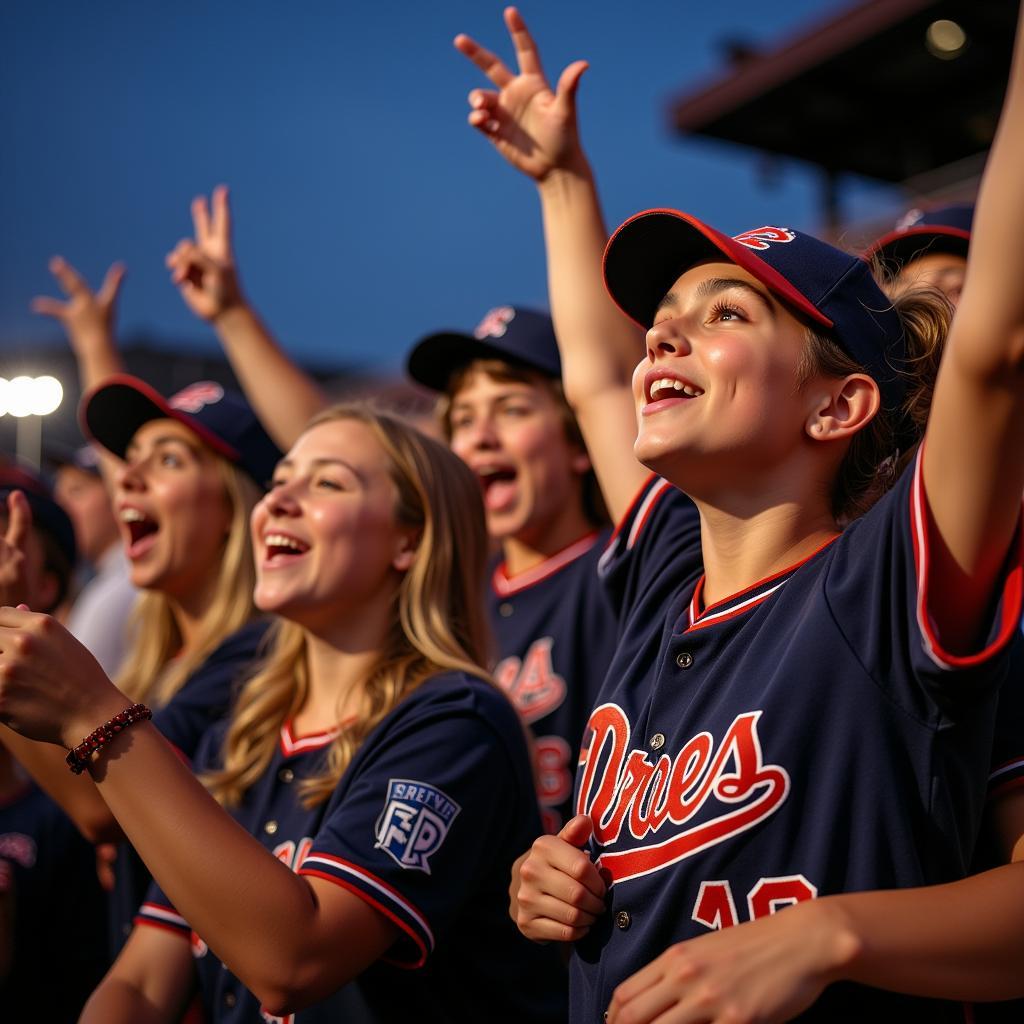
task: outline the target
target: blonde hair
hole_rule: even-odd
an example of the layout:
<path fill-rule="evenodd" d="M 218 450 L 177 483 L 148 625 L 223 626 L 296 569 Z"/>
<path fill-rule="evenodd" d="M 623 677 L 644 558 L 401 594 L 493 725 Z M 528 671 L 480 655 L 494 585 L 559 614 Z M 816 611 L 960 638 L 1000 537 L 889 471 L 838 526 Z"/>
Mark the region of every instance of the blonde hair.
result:
<path fill-rule="evenodd" d="M 488 551 L 481 493 L 469 469 L 445 447 L 396 417 L 359 405 L 340 405 L 320 413 L 305 428 L 348 419 L 368 426 L 383 450 L 398 494 L 395 510 L 397 523 L 417 530 L 419 537 L 413 560 L 396 590 L 391 630 L 380 648 L 378 661 L 363 684 L 356 721 L 342 731 L 327 750 L 323 772 L 302 782 L 300 792 L 305 807 L 313 806 L 329 798 L 356 751 L 375 726 L 424 680 L 442 671 L 461 671 L 486 679 L 489 631 L 481 597 Z M 220 803 L 235 806 L 268 769 L 283 725 L 305 704 L 309 684 L 305 630 L 293 622 L 281 621 L 272 626 L 271 651 L 262 668 L 242 688 L 225 738 L 223 768 L 203 780 Z"/>
<path fill-rule="evenodd" d="M 119 688 L 133 700 L 165 706 L 201 664 L 225 638 L 246 624 L 254 616 L 253 593 L 255 582 L 255 570 L 250 539 L 249 516 L 259 497 L 258 487 L 245 473 L 213 453 L 231 509 L 231 518 L 210 606 L 203 616 L 196 639 L 189 651 L 178 656 L 183 640 L 172 612 L 170 598 L 157 590 L 146 591 L 138 600 L 129 628 L 133 641 L 116 681 Z"/>
<path fill-rule="evenodd" d="M 945 295 L 934 287 L 896 287 L 892 279 L 884 279 L 883 283 L 903 328 L 906 350 L 905 365 L 900 371 L 906 388 L 899 410 L 880 410 L 871 422 L 853 437 L 833 482 L 831 497 L 832 511 L 838 522 L 845 523 L 865 513 L 892 485 L 912 458 L 926 426 L 939 365 L 954 310 Z M 806 344 L 798 373 L 798 389 L 818 375 L 841 378 L 864 369 L 839 346 L 833 336 L 808 327 Z M 901 437 L 904 449 L 896 450 Z M 876 276 L 883 273 L 876 264 Z"/>

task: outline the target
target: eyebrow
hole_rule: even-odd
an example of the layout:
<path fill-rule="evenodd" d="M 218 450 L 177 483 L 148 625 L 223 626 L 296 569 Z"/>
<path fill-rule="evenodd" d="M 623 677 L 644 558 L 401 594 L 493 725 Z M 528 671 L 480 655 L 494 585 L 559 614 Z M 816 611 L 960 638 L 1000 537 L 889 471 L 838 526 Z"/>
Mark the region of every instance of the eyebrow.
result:
<path fill-rule="evenodd" d="M 170 444 L 180 444 L 194 454 L 198 454 L 200 449 L 187 438 L 176 435 L 160 435 L 151 442 L 151 447 L 155 448 L 164 447 Z M 139 450 L 139 444 L 133 440 L 128 445 L 125 450 L 125 457 Z"/>
<path fill-rule="evenodd" d="M 775 308 L 767 295 L 748 281 L 742 279 L 724 278 L 709 278 L 699 284 L 694 292 L 694 298 L 698 300 L 707 299 L 724 291 L 735 288 L 742 288 L 757 297 L 774 318 Z M 675 291 L 671 291 L 664 296 L 656 308 L 655 313 L 666 307 L 679 308 L 679 298 Z"/>
<path fill-rule="evenodd" d="M 321 457 L 310 460 L 310 465 L 315 468 L 327 465 L 337 465 L 346 469 L 362 482 L 365 482 L 365 477 L 356 467 L 341 458 L 335 457 Z M 277 463 L 275 470 L 283 468 L 290 468 L 294 466 L 294 461 L 286 458 Z"/>

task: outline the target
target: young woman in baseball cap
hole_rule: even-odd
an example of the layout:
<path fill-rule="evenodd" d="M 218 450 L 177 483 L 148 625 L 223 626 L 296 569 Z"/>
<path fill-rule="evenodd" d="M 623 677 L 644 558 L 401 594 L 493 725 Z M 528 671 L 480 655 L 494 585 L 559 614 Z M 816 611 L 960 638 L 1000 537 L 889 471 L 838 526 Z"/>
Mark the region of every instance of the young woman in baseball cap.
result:
<path fill-rule="evenodd" d="M 859 1020 L 906 1013 L 962 1020 L 960 1006 L 911 1000 L 870 986 L 949 999 L 1006 997 L 1019 987 L 1018 864 L 935 890 L 913 888 L 963 877 L 971 860 L 988 773 L 995 702 L 1020 612 L 1020 348 L 1024 319 L 1008 258 L 1024 212 L 1014 180 L 1024 108 L 1024 79 L 1019 54 L 972 241 L 976 275 L 969 277 L 932 402 L 931 381 L 949 318 L 939 299 L 918 292 L 891 303 L 871 279 L 868 265 L 783 225 L 764 225 L 730 238 L 674 209 L 640 213 L 616 231 L 604 256 L 603 275 L 616 306 L 648 330 L 645 356 L 633 378 L 640 460 L 656 471 L 631 508 L 622 492 L 605 491 L 613 513 L 627 511 L 602 567 L 623 617 L 619 648 L 590 723 L 578 781 L 578 816 L 560 836 L 538 839 L 513 884 L 513 913 L 533 938 L 575 940 L 571 1020 L 643 1021 L 749 1019 Z M 609 429 L 607 447 L 596 443 L 586 423 L 617 418 L 628 402 L 619 349 L 599 328 L 607 309 L 596 296 L 601 227 L 592 180 L 575 138 L 574 94 L 584 64 L 571 64 L 551 91 L 523 22 L 512 8 L 505 13 L 520 64 L 519 75 L 465 36 L 455 42 L 497 86 L 471 93 L 471 119 L 515 165 L 553 152 L 555 169 L 539 180 L 553 277 L 566 287 L 552 298 L 567 394 L 577 410 L 597 468 L 628 447 Z M 838 894 L 883 887 L 912 889 L 904 893 Z"/>
<path fill-rule="evenodd" d="M 236 677 L 256 658 L 266 623 L 258 620 L 252 600 L 253 572 L 247 519 L 280 455 L 244 399 L 214 382 L 198 382 L 167 399 L 141 380 L 123 374 L 113 338 L 113 307 L 120 275 L 115 269 L 99 293 L 93 293 L 70 265 L 57 259 L 51 266 L 67 296 L 67 301 L 37 300 L 34 308 L 58 317 L 67 331 L 87 392 L 80 411 L 83 430 L 98 448 L 115 507 L 133 582 L 143 593 L 130 627 L 132 640 L 117 679 L 125 694 L 152 704 L 156 725 L 187 761 L 193 756 L 203 733 L 226 713 Z M 118 840 L 122 832 L 90 780 L 70 776 L 58 751 L 11 736 L 12 749 L 40 783 L 61 804 L 88 838 L 104 843 Z M 148 875 L 129 847 L 121 846 L 115 866 L 112 917 L 112 944 L 116 950 L 123 942 L 148 883 Z"/>
<path fill-rule="evenodd" d="M 423 1021 L 564 1020 L 564 975 L 557 951 L 528 944 L 506 915 L 507 879 L 512 860 L 540 827 L 524 730 L 511 704 L 486 676 L 487 628 L 479 600 L 487 549 L 480 495 L 472 475 L 445 447 L 397 420 L 353 406 L 319 414 L 275 469 L 271 488 L 252 513 L 257 605 L 280 617 L 267 660 L 241 689 L 229 720 L 206 736 L 194 760 L 212 798 L 147 720 L 147 712 L 84 661 L 76 642 L 50 618 L 10 608 L 0 613 L 3 678 L 23 681 L 0 692 L 4 717 L 36 738 L 64 745 L 73 769 L 87 771 L 159 883 L 143 907 L 133 936 L 83 1014 L 83 1021 L 174 1021 L 198 983 L 208 1021 L 395 1021 L 412 1012 Z"/>
<path fill-rule="evenodd" d="M 609 537 L 607 518 L 579 428 L 562 392 L 560 357 L 550 317 L 538 311 L 506 304 L 488 311 L 472 333 L 449 330 L 430 334 L 415 345 L 406 361 L 409 377 L 439 394 L 440 428 L 453 450 L 475 472 L 484 500 L 489 535 L 502 552 L 494 564 L 485 598 L 495 640 L 495 677 L 514 702 L 533 733 L 538 791 L 546 830 L 556 832 L 571 815 L 572 779 L 582 728 L 614 644 L 614 613 L 603 591 L 591 585 L 598 558 Z M 226 189 L 218 186 L 209 201 L 197 197 L 192 206 L 194 237 L 180 242 L 167 259 L 187 307 L 211 324 L 271 435 L 289 445 L 306 419 L 325 403 L 319 389 L 288 357 L 263 324 L 241 289 L 231 238 L 232 217 Z"/>

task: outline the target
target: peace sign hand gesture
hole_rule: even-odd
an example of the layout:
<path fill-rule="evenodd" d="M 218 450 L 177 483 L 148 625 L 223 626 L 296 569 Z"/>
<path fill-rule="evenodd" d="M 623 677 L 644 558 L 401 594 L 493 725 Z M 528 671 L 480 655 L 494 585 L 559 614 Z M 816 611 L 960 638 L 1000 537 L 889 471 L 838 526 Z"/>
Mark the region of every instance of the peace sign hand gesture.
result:
<path fill-rule="evenodd" d="M 178 288 L 185 302 L 195 315 L 213 323 L 226 312 L 244 305 L 231 243 L 231 219 L 226 186 L 219 186 L 213 190 L 211 205 L 203 195 L 193 200 L 191 207 L 195 238 L 181 240 L 165 260 L 172 273 L 172 281 Z"/>
<path fill-rule="evenodd" d="M 495 55 L 466 35 L 457 35 L 453 44 L 484 73 L 497 89 L 475 89 L 468 95 L 472 110 L 468 117 L 469 124 L 481 131 L 510 164 L 540 183 L 556 170 L 579 170 L 586 165 L 578 139 L 575 97 L 580 78 L 588 66 L 586 61 L 575 61 L 564 69 L 553 92 L 543 71 L 537 47 L 517 9 L 509 6 L 504 12 L 505 22 L 515 48 L 519 71 L 516 75 Z"/>
<path fill-rule="evenodd" d="M 32 525 L 32 515 L 27 500 L 22 492 L 13 489 L 6 498 L 7 527 L 0 539 L 0 605 L 14 606 L 23 603 L 35 606 L 40 581 L 32 579 L 33 571 L 28 554 L 28 546 Z"/>
<path fill-rule="evenodd" d="M 68 298 L 64 300 L 47 297 L 35 297 L 30 305 L 34 312 L 52 317 L 60 322 L 64 328 L 74 351 L 80 354 L 91 345 L 109 343 L 112 337 L 117 298 L 125 272 L 124 266 L 117 262 L 110 267 L 99 290 L 93 292 L 75 268 L 60 256 L 56 256 L 49 262 L 49 268 Z"/>

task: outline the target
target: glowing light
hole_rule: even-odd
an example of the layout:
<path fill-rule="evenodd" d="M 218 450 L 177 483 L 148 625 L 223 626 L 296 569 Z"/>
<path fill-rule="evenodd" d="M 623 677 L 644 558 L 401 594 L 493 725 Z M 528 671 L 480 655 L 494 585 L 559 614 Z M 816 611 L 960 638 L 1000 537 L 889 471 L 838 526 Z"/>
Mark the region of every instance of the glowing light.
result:
<path fill-rule="evenodd" d="M 961 55 L 967 43 L 967 35 L 963 28 L 953 20 L 941 19 L 931 23 L 927 29 L 925 35 L 926 47 L 933 56 L 943 60 L 950 60 L 955 59 Z"/>
<path fill-rule="evenodd" d="M 9 415 L 19 418 L 30 416 L 43 416 L 51 414 L 60 406 L 63 396 L 63 387 L 57 379 L 48 375 L 36 378 L 21 375 L 8 380 L 0 377 L 0 416 Z"/>

